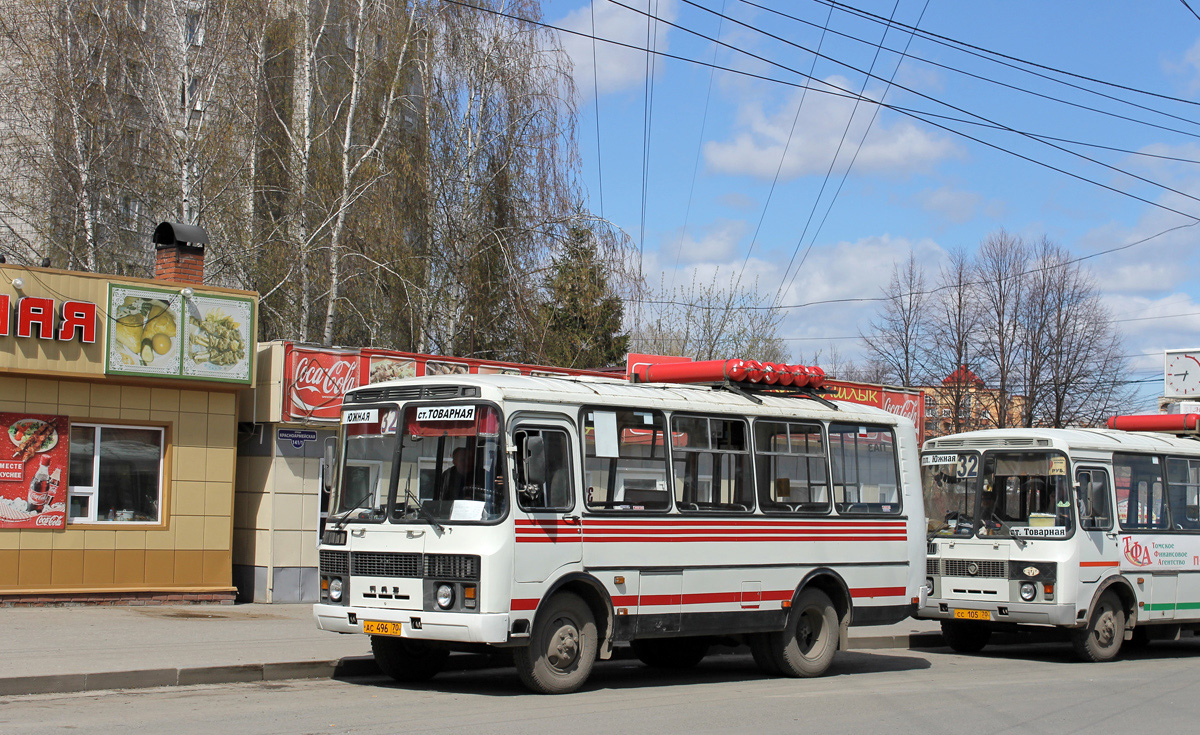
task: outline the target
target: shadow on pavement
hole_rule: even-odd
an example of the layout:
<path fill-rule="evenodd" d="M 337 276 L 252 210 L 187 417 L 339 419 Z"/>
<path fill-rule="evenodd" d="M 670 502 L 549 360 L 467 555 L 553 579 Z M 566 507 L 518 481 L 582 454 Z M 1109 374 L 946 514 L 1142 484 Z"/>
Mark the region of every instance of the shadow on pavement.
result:
<path fill-rule="evenodd" d="M 768 677 L 760 672 L 743 648 L 723 653 L 718 651 L 703 660 L 698 666 L 688 669 L 671 669 L 651 668 L 627 656 L 597 663 L 581 692 L 702 684 L 775 680 L 788 681 L 781 677 Z M 359 686 L 489 696 L 530 695 L 529 691 L 520 684 L 514 666 L 502 656 L 452 657 L 448 668 L 430 681 L 416 684 L 396 682 L 383 675 L 337 677 L 342 681 Z M 871 673 L 908 671 L 929 668 L 930 664 L 926 659 L 897 651 L 884 654 L 849 651 L 839 651 L 825 677 L 837 677 Z M 800 684 L 803 680 L 791 679 Z M 473 661 L 455 660 L 469 658 Z"/>

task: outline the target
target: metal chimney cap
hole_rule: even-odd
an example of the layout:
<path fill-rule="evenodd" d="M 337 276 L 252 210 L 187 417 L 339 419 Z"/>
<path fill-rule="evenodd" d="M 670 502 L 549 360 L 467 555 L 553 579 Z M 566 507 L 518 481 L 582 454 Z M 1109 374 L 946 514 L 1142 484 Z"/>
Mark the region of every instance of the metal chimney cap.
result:
<path fill-rule="evenodd" d="M 201 226 L 187 224 L 167 222 L 162 222 L 157 225 L 153 234 L 152 241 L 158 246 L 171 246 L 180 245 L 201 248 L 208 243 L 208 234 Z"/>

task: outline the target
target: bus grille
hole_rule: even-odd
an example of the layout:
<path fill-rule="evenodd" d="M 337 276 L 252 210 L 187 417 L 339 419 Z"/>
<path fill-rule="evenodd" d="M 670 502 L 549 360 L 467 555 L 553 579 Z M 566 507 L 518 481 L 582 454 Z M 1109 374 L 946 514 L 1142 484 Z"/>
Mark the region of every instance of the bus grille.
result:
<path fill-rule="evenodd" d="M 348 552 L 331 550 L 320 550 L 319 555 L 319 569 L 321 574 L 328 575 L 345 575 L 349 573 L 349 556 Z"/>
<path fill-rule="evenodd" d="M 940 560 L 933 558 L 927 558 L 927 563 L 926 574 L 931 576 L 940 574 Z"/>
<path fill-rule="evenodd" d="M 944 559 L 945 571 L 946 576 L 971 577 L 977 577 L 1003 579 L 1008 578 L 1007 569 L 1007 562 L 995 560 L 978 560 Z"/>
<path fill-rule="evenodd" d="M 357 576 L 396 577 L 405 577 L 420 578 L 422 569 L 421 554 L 415 553 L 368 552 L 353 552 L 352 557 L 352 575 Z"/>
<path fill-rule="evenodd" d="M 448 555 L 430 554 L 425 557 L 424 569 L 426 578 L 458 580 L 478 580 L 480 575 L 480 557 L 472 555 Z"/>

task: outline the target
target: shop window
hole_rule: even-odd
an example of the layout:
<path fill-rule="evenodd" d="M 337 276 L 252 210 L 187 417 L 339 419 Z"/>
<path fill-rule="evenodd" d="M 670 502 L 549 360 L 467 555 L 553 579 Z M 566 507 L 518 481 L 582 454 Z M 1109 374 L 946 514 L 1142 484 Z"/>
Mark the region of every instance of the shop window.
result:
<path fill-rule="evenodd" d="M 73 523 L 108 522 L 137 523 L 156 523 L 161 521 L 163 430 L 155 428 L 73 424 L 71 430 L 68 511 L 69 521 Z"/>

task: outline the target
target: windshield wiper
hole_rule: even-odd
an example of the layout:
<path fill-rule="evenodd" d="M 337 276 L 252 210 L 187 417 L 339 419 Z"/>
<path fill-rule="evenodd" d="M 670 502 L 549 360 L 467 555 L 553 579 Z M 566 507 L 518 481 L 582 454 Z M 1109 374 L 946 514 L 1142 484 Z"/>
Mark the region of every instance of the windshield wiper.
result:
<path fill-rule="evenodd" d="M 406 503 L 411 500 L 415 505 L 417 513 L 432 526 L 439 535 L 444 533 L 444 528 L 428 510 L 424 508 L 419 499 L 411 493 L 412 467 L 410 466 L 408 477 L 406 481 L 405 492 Z"/>
<path fill-rule="evenodd" d="M 348 509 L 341 514 L 340 517 L 335 517 L 334 521 L 337 525 L 337 530 L 341 530 L 350 519 L 350 514 L 363 507 L 364 502 L 368 500 L 375 492 L 369 487 L 358 500 Z"/>

